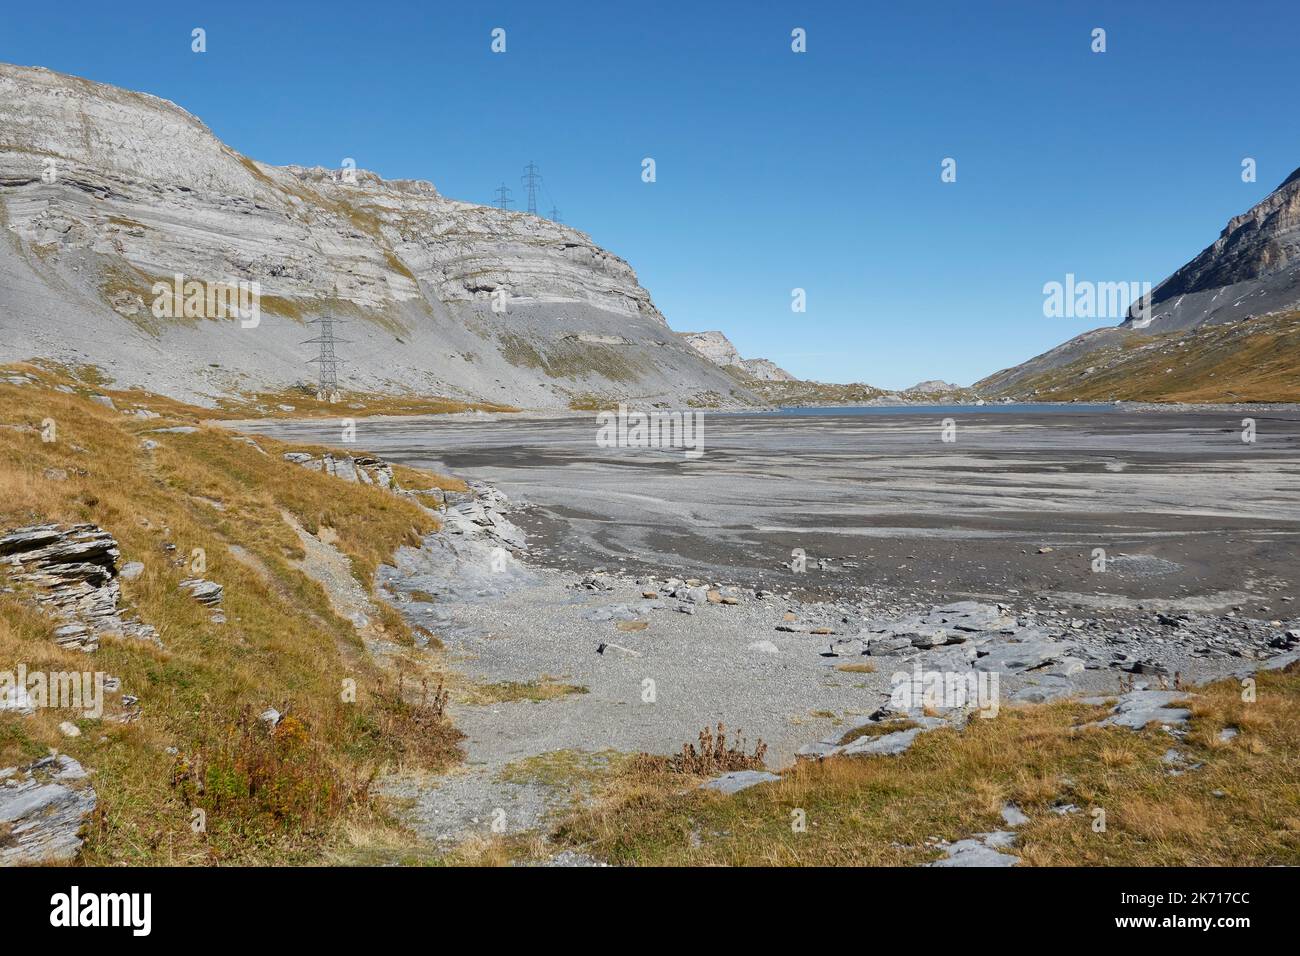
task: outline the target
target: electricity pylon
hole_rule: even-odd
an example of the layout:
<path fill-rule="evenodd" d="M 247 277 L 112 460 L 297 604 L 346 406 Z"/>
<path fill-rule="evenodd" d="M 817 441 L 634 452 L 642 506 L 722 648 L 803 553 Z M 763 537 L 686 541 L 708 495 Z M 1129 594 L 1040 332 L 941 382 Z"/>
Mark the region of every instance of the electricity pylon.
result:
<path fill-rule="evenodd" d="M 335 345 L 347 341 L 334 338 L 334 325 L 338 320 L 327 314 L 308 322 L 319 326 L 319 335 L 301 344 L 319 344 L 318 357 L 307 361 L 318 364 L 318 387 L 317 398 L 320 401 L 336 402 L 340 399 L 337 372 L 338 360 L 335 353 Z"/>
<path fill-rule="evenodd" d="M 528 192 L 528 206 L 527 211 L 534 216 L 538 215 L 536 199 L 538 186 L 541 182 L 541 177 L 534 162 L 531 162 L 525 168 L 524 175 L 520 177 Z"/>

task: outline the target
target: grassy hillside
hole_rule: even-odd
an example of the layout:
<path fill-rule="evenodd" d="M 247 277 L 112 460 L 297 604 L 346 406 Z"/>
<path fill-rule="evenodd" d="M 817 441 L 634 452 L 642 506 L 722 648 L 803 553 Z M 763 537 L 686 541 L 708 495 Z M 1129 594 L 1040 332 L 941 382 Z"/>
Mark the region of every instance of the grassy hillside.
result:
<path fill-rule="evenodd" d="M 104 671 L 121 679 L 122 694 L 140 698 L 133 706 L 112 695 L 103 720 L 89 720 L 69 711 L 41 710 L 31 717 L 0 713 L 0 767 L 25 762 L 58 747 L 91 769 L 100 804 L 82 857 L 93 864 L 302 863 L 352 853 L 391 824 L 370 791 L 379 769 L 397 762 L 437 770 L 458 760 L 457 737 L 431 687 L 421 691 L 417 661 L 400 680 L 395 672 L 413 638 L 399 615 L 372 594 L 376 614 L 366 634 L 341 616 L 315 577 L 294 523 L 335 549 L 367 595 L 378 565 L 437 526 L 435 517 L 405 497 L 306 470 L 281 458 L 292 446 L 259 437 L 256 446 L 221 428 L 199 426 L 190 434 L 157 432 L 164 427 L 195 424 L 210 412 L 138 393 L 112 392 L 57 370 L 10 365 L 0 374 L 0 529 L 51 522 L 93 522 L 117 537 L 124 562 L 143 561 L 144 574 L 122 584 L 122 605 L 159 629 L 164 647 L 108 638 L 94 654 L 62 650 L 51 641 L 54 621 L 5 588 L 6 572 L 0 568 L 0 669 Z M 194 549 L 205 552 L 205 578 L 224 585 L 224 624 L 177 587 L 191 572 Z M 269 706 L 289 715 L 272 731 L 256 716 Z M 367 640 L 395 648 L 382 667 L 366 649 Z M 457 480 L 424 474 L 427 484 L 464 490 Z M 23 373 L 38 384 L 4 384 L 8 373 Z M 79 725 L 81 736 L 67 737 L 57 727 L 64 720 Z M 192 812 L 206 812 L 206 832 L 194 832 Z M 91 400 L 90 394 L 110 394 L 116 410 Z M 355 703 L 342 692 L 347 680 L 357 683 Z M 126 414 L 147 407 L 162 417 Z M 42 440 L 52 422 L 56 440 Z"/>
<path fill-rule="evenodd" d="M 1300 402 L 1300 312 L 1291 312 L 1228 325 L 1206 326 L 1186 332 L 1151 337 L 1134 331 L 1118 346 L 1099 349 L 1070 364 L 1017 382 L 1005 395 L 1042 401 L 1105 401 L 1116 400 L 1201 403 L 1270 402 Z"/>

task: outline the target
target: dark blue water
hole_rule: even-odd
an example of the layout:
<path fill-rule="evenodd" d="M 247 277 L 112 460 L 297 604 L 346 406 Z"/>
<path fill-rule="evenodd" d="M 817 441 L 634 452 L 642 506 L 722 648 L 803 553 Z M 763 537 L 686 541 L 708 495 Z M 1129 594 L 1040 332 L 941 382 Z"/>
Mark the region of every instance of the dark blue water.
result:
<path fill-rule="evenodd" d="M 990 414 L 1059 414 L 1063 413 L 1084 414 L 1113 412 L 1117 409 L 1113 404 L 1091 403 L 1025 403 L 991 404 L 981 406 L 969 405 L 918 405 L 876 406 L 812 407 L 784 407 L 771 414 L 798 416 L 866 416 L 923 414 L 927 415 Z"/>

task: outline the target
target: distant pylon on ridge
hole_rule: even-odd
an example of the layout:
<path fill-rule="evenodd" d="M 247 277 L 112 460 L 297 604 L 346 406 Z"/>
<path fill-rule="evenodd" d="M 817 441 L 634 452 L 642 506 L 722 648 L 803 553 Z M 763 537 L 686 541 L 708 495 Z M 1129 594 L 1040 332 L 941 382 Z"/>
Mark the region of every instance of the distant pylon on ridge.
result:
<path fill-rule="evenodd" d="M 510 197 L 511 191 L 504 183 L 495 190 L 497 197 L 495 204 L 502 210 L 506 210 L 513 201 Z"/>
<path fill-rule="evenodd" d="M 556 223 L 562 223 L 560 212 L 554 205 L 550 212 L 549 218 Z"/>
<path fill-rule="evenodd" d="M 530 160 L 521 179 L 527 189 L 528 197 L 528 204 L 527 211 L 534 216 L 538 215 L 536 199 L 537 195 L 537 188 L 542 179 L 534 162 Z"/>

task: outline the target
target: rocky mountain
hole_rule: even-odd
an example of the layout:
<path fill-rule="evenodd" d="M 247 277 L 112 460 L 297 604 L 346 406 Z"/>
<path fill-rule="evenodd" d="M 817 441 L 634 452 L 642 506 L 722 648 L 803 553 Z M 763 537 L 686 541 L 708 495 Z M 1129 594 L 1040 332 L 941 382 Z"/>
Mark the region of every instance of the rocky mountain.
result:
<path fill-rule="evenodd" d="M 761 381 L 770 382 L 794 382 L 798 379 L 768 359 L 743 359 L 733 344 L 722 331 L 701 332 L 684 332 L 679 334 L 690 346 L 715 365 L 732 370 Z"/>
<path fill-rule="evenodd" d="M 1197 395 L 1199 401 L 1300 400 L 1300 363 L 1293 352 L 1288 360 L 1290 372 L 1270 366 L 1267 375 L 1239 360 L 1243 350 L 1268 352 L 1257 333 L 1290 342 L 1300 302 L 1300 168 L 1262 201 L 1229 221 L 1217 240 L 1152 290 L 1149 320 L 1137 321 L 1134 309 L 1120 325 L 1086 332 L 1022 364 L 990 376 L 973 386 L 982 394 L 1040 398 L 1077 397 L 1170 400 L 1173 395 Z M 1170 388 L 1166 375 L 1176 375 L 1178 387 Z M 1233 330 L 1216 332 L 1214 326 L 1234 326 Z M 1160 363 L 1176 355 L 1176 363 Z"/>
<path fill-rule="evenodd" d="M 919 397 L 929 397 L 964 392 L 965 387 L 941 380 L 926 380 L 904 390 L 900 394 L 908 398 Z"/>
<path fill-rule="evenodd" d="M 74 365 L 97 364 L 113 382 L 193 400 L 314 382 L 316 318 L 339 319 L 340 386 L 346 390 L 432 394 L 540 408 L 567 407 L 576 399 L 749 404 L 752 394 L 673 334 L 629 265 L 576 229 L 533 216 L 448 199 L 426 181 L 386 180 L 364 170 L 269 166 L 236 153 L 190 113 L 166 100 L 40 69 L 0 64 L 0 363 L 39 357 Z M 212 309 L 184 317 L 189 297 L 161 293 L 179 275 L 211 292 L 256 281 L 260 313 L 255 326 Z"/>

